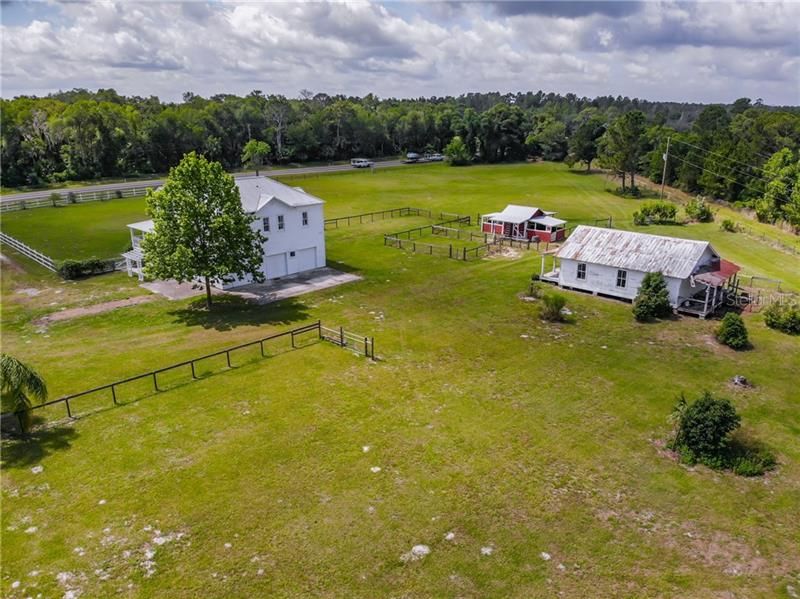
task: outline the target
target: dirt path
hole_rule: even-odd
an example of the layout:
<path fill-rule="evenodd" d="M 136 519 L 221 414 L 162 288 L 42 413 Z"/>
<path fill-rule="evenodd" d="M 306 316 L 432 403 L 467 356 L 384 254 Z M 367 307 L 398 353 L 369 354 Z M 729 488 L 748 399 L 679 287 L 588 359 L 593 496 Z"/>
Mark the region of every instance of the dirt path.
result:
<path fill-rule="evenodd" d="M 78 318 L 84 316 L 99 314 L 111 311 L 120 308 L 149 302 L 159 298 L 152 295 L 144 295 L 125 299 L 96 304 L 90 306 L 67 309 L 52 313 L 37 320 L 34 324 L 41 325 L 45 325 L 56 322 Z"/>

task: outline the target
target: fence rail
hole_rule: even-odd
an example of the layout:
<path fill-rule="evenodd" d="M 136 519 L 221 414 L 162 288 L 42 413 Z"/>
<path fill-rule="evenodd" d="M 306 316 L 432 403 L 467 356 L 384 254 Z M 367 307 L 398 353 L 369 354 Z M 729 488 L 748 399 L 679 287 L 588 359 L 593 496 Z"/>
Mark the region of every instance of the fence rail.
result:
<path fill-rule="evenodd" d="M 21 254 L 29 258 L 38 264 L 53 272 L 57 270 L 53 259 L 32 248 L 20 241 L 4 233 L 0 233 L 0 242 L 6 244 Z"/>
<path fill-rule="evenodd" d="M 109 392 L 113 405 L 119 405 L 117 390 L 124 385 L 146 379 L 151 379 L 154 393 L 164 390 L 159 387 L 158 375 L 180 368 L 189 367 L 192 381 L 201 378 L 197 375 L 196 364 L 201 361 L 225 355 L 227 367 L 232 369 L 231 353 L 242 349 L 259 346 L 261 357 L 267 357 L 265 350 L 265 343 L 287 337 L 291 338 L 291 348 L 297 348 L 297 336 L 316 332 L 318 339 L 328 341 L 349 349 L 359 348 L 358 343 L 363 344 L 363 351 L 358 352 L 375 361 L 374 338 L 360 336 L 342 329 L 331 329 L 322 325 L 320 320 L 314 323 L 275 334 L 170 365 L 109 383 L 43 403 L 34 405 L 26 410 L 30 412 L 61 404 L 65 406 L 68 417 L 73 418 L 73 408 L 70 402 L 83 397 L 102 392 Z"/>
<path fill-rule="evenodd" d="M 145 186 L 115 190 L 106 190 L 75 192 L 67 190 L 54 190 L 45 197 L 4 201 L 0 202 L 0 213 L 21 210 L 44 207 L 56 207 L 88 202 L 137 197 L 145 195 L 148 189 L 155 187 L 155 185 Z"/>

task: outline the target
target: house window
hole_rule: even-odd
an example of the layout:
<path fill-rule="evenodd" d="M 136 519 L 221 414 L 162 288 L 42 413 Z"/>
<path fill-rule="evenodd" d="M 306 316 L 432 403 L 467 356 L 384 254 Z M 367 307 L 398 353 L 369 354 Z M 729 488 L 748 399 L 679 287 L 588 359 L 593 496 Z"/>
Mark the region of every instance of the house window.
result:
<path fill-rule="evenodd" d="M 577 279 L 584 280 L 586 279 L 586 264 L 584 263 L 579 263 L 577 266 Z"/>
<path fill-rule="evenodd" d="M 304 226 L 308 226 L 309 221 L 308 216 L 308 212 L 304 211 L 302 213 L 302 225 Z"/>
<path fill-rule="evenodd" d="M 627 276 L 627 272 L 623 270 L 618 270 L 617 273 L 616 286 L 622 288 L 626 288 Z"/>
<path fill-rule="evenodd" d="M 285 229 L 284 216 L 282 215 L 278 215 L 277 220 L 278 218 L 278 230 L 283 230 Z"/>
<path fill-rule="evenodd" d="M 296 252 L 295 251 L 291 251 L 290 253 L 290 257 L 295 257 Z"/>
<path fill-rule="evenodd" d="M 270 230 L 270 226 L 269 217 L 263 217 L 262 220 L 262 227 L 264 232 L 269 232 Z"/>

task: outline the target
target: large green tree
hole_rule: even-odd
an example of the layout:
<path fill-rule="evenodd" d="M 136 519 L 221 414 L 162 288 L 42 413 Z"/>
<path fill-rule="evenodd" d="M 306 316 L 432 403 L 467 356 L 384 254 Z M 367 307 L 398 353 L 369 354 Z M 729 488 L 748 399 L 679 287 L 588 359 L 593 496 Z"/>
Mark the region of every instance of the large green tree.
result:
<path fill-rule="evenodd" d="M 796 229 L 800 229 L 800 160 L 789 148 L 783 148 L 769 159 L 765 165 L 764 170 L 765 174 L 768 179 L 763 196 L 756 203 L 756 210 L 758 218 L 763 221 L 772 222 L 781 219 L 786 220 Z"/>
<path fill-rule="evenodd" d="M 569 154 L 569 159 L 573 162 L 581 162 L 585 164 L 587 171 L 591 171 L 591 163 L 597 158 L 599 140 L 605 132 L 605 124 L 604 119 L 598 116 L 593 116 L 582 122 L 570 137 L 568 146 Z"/>
<path fill-rule="evenodd" d="M 2 405 L 2 411 L 9 411 L 17 414 L 23 432 L 28 432 L 31 421 L 30 410 L 33 399 L 43 403 L 47 398 L 48 392 L 44 379 L 33 368 L 11 356 L 4 353 L 0 355 L 0 378 L 2 386 L 0 392 L 0 405 Z"/>
<path fill-rule="evenodd" d="M 639 161 L 644 149 L 643 145 L 645 128 L 645 116 L 641 111 L 635 110 L 624 114 L 611 123 L 601 140 L 601 151 L 607 165 L 615 170 L 621 176 L 623 193 L 625 189 L 625 175 L 630 174 L 631 190 L 635 190 L 635 174 L 639 167 Z"/>
<path fill-rule="evenodd" d="M 247 166 L 254 169 L 257 176 L 259 173 L 259 169 L 265 162 L 271 150 L 269 144 L 260 140 L 251 139 L 244 147 L 242 153 L 242 163 Z"/>
<path fill-rule="evenodd" d="M 264 238 L 258 231 L 251 227 L 252 217 L 243 211 L 238 190 L 233 178 L 224 171 L 223 166 L 191 151 L 170 173 L 164 186 L 155 191 L 150 190 L 146 198 L 148 215 L 154 220 L 154 229 L 144 237 L 142 244 L 146 275 L 160 279 L 174 279 L 181 282 L 203 279 L 208 309 L 212 306 L 211 281 L 229 282 L 249 276 L 258 283 L 265 279 L 261 270 Z"/>

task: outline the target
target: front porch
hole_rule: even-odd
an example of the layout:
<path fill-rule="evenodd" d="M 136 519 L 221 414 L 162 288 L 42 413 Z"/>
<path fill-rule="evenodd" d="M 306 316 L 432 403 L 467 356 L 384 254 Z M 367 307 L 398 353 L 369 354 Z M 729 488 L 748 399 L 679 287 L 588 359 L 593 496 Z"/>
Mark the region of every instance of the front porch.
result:
<path fill-rule="evenodd" d="M 726 260 L 714 261 L 711 267 L 692 275 L 691 280 L 692 287 L 701 285 L 705 286 L 689 296 L 679 296 L 675 312 L 698 316 L 701 320 L 716 312 L 731 296 L 735 298 L 738 293 L 739 281 L 738 276 L 739 266 Z"/>

